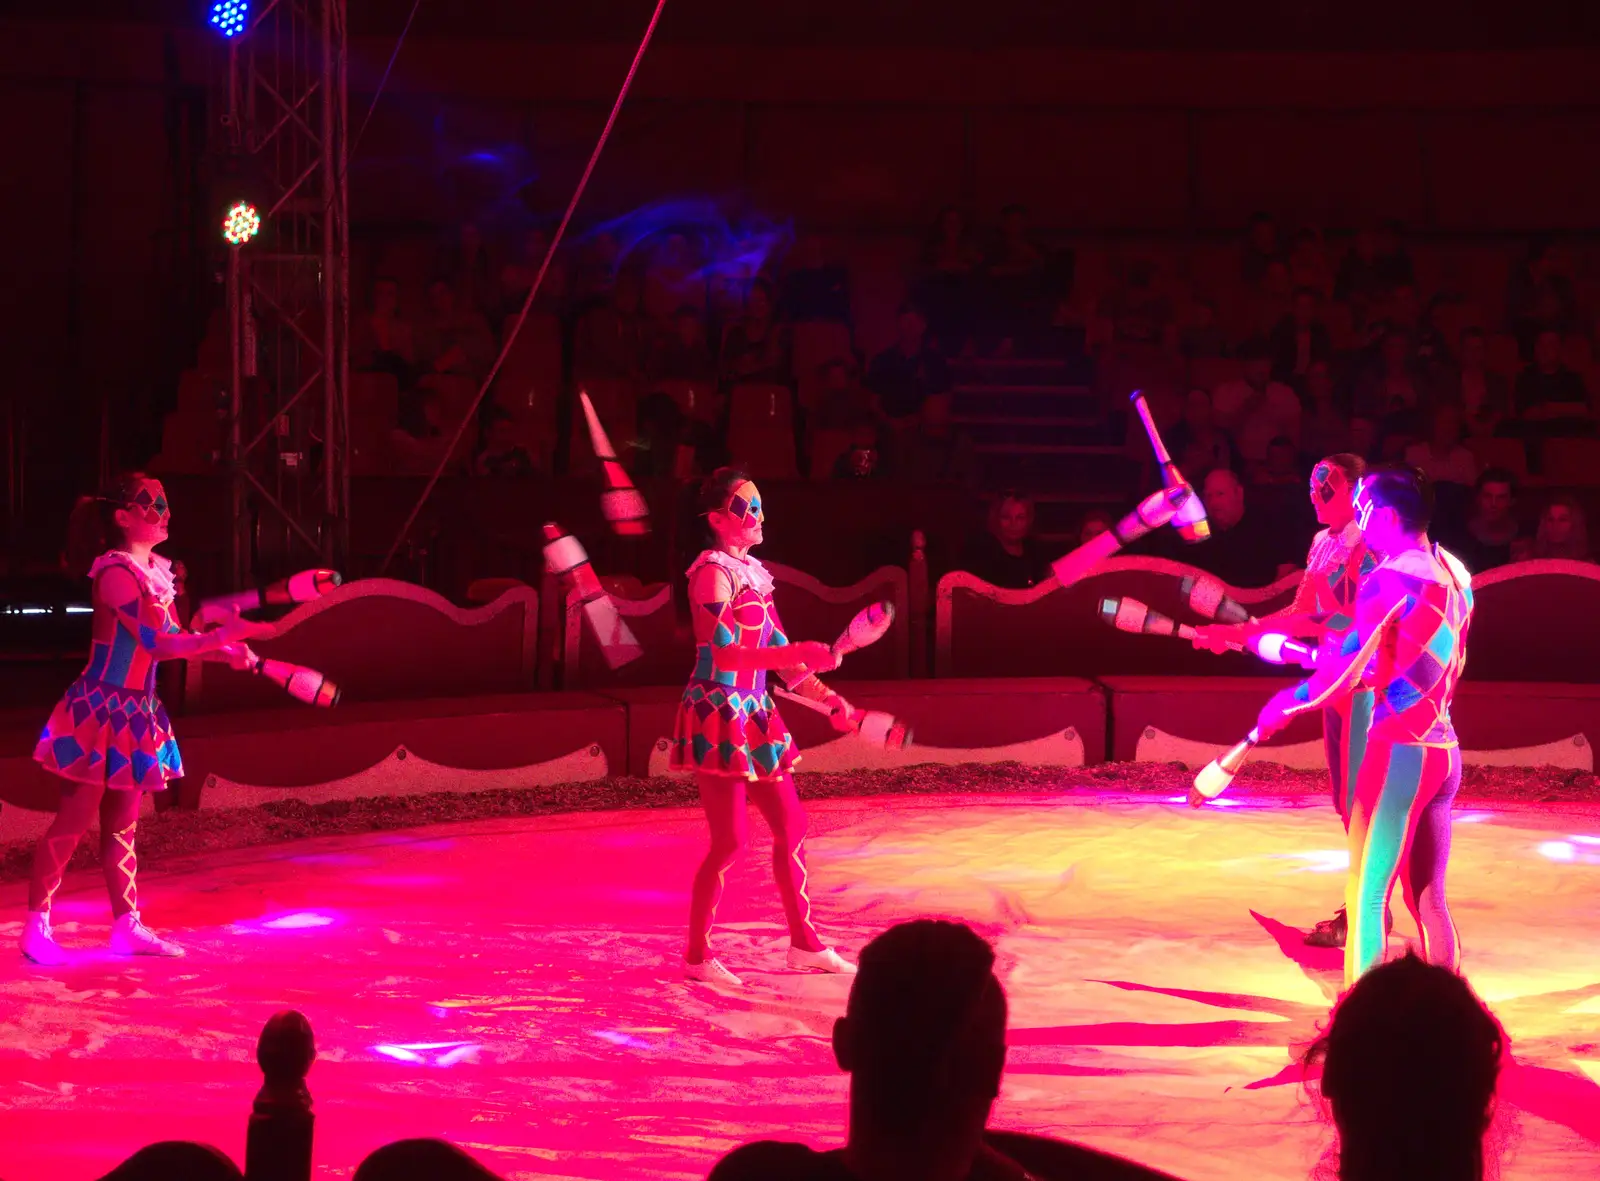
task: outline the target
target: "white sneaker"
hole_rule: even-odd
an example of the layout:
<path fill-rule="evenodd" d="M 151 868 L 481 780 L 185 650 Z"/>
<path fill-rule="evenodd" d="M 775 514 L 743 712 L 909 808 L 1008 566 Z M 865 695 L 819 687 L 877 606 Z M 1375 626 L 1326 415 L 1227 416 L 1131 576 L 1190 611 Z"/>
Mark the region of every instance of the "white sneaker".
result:
<path fill-rule="evenodd" d="M 856 965 L 843 959 L 837 952 L 828 947 L 816 953 L 792 946 L 788 950 L 787 961 L 789 969 L 807 971 L 815 971 L 847 975 L 855 975 L 858 970 Z"/>
<path fill-rule="evenodd" d="M 727 969 L 715 958 L 708 958 L 698 964 L 684 963 L 685 978 L 732 987 L 742 987 L 742 980 Z"/>
<path fill-rule="evenodd" d="M 20 949 L 23 956 L 30 961 L 41 966 L 59 966 L 68 962 L 68 955 L 54 940 L 48 912 L 30 912 L 23 928 L 20 943 Z"/>
<path fill-rule="evenodd" d="M 186 954 L 182 946 L 163 940 L 143 924 L 137 911 L 133 911 L 116 918 L 112 926 L 110 946 L 113 953 L 126 956 L 142 955 L 172 957 L 181 957 Z"/>

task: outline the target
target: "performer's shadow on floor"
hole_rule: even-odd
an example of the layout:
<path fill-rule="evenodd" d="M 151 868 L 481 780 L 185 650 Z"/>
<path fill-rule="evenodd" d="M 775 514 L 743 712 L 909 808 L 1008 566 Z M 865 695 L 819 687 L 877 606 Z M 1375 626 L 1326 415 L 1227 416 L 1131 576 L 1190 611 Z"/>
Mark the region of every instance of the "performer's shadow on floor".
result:
<path fill-rule="evenodd" d="M 1342 982 L 1344 963 L 1343 949 L 1308 946 L 1305 942 L 1307 932 L 1251 910 L 1250 915 L 1276 943 L 1283 954 L 1316 982 L 1323 985 L 1322 976 L 1329 973 L 1336 974 Z"/>

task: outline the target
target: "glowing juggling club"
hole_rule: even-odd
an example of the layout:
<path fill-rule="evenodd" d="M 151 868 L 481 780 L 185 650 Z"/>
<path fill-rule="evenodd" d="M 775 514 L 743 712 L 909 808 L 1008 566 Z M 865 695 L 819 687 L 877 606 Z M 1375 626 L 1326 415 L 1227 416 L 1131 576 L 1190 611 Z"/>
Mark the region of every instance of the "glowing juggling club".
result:
<path fill-rule="evenodd" d="M 838 710 L 823 702 L 776 687 L 772 690 L 776 695 L 831 718 L 840 710 L 846 714 L 850 728 L 849 732 L 872 747 L 888 751 L 899 751 L 911 745 L 914 738 L 910 726 L 893 715 L 883 711 L 853 709 L 840 698 L 833 699 L 840 703 Z"/>
<path fill-rule="evenodd" d="M 1124 632 L 1139 634 L 1172 636 L 1193 641 L 1197 633 L 1192 626 L 1180 623 L 1152 609 L 1137 599 L 1120 597 L 1102 599 L 1098 608 L 1102 621 Z M 1262 633 L 1246 637 L 1242 646 L 1265 661 L 1275 664 L 1297 663 L 1308 669 L 1316 668 L 1317 650 L 1279 633 Z M 1240 650 L 1240 645 L 1230 645 L 1235 650 Z"/>
<path fill-rule="evenodd" d="M 1191 807 L 1198 808 L 1208 801 L 1214 799 L 1230 786 L 1241 767 L 1260 740 L 1259 732 L 1253 727 L 1247 737 L 1209 763 L 1196 777 L 1188 795 L 1188 802 Z"/>
<path fill-rule="evenodd" d="M 1142 422 L 1161 470 L 1163 482 L 1168 488 L 1182 487 L 1194 491 L 1172 459 L 1159 433 L 1142 392 L 1136 390 L 1129 398 Z M 1191 495 L 1174 516 L 1172 523 L 1186 542 L 1195 543 L 1210 537 L 1209 525 L 1202 500 L 1198 495 Z"/>
<path fill-rule="evenodd" d="M 1205 575 L 1183 577 L 1180 582 L 1180 593 L 1190 609 L 1203 618 L 1229 624 L 1240 624 L 1253 622 L 1253 618 L 1244 607 L 1226 593 L 1227 588 L 1219 579 Z"/>
<path fill-rule="evenodd" d="M 276 659 L 260 657 L 252 652 L 242 670 L 275 683 L 296 699 L 310 705 L 322 708 L 330 708 L 338 704 L 342 693 L 335 683 L 317 670 Z M 221 652 L 232 657 L 237 651 L 236 645 L 225 645 Z"/>
<path fill-rule="evenodd" d="M 593 448 L 601 463 L 607 490 L 602 495 L 602 511 L 615 533 L 621 536 L 641 536 L 651 531 L 646 503 L 635 487 L 617 456 L 587 393 L 580 390 L 579 398 L 586 420 Z"/>
<path fill-rule="evenodd" d="M 548 522 L 543 529 L 547 542 L 544 553 L 547 570 L 558 579 L 564 589 L 577 594 L 580 607 L 609 667 L 614 670 L 642 656 L 642 648 L 618 612 L 614 602 L 601 586 L 581 543 L 555 523 Z"/>
<path fill-rule="evenodd" d="M 1079 546 L 1053 563 L 1052 572 L 1062 587 L 1068 586 L 1086 576 L 1102 561 L 1112 556 L 1126 545 L 1156 529 L 1175 520 L 1177 513 L 1195 497 L 1192 489 L 1185 485 L 1165 488 L 1146 497 L 1138 506 L 1109 529 Z"/>
<path fill-rule="evenodd" d="M 300 572 L 262 587 L 242 592 L 210 598 L 202 602 L 195 615 L 192 626 L 202 629 L 207 623 L 219 622 L 235 611 L 242 613 L 269 607 L 299 604 L 315 601 L 342 584 L 342 577 L 334 570 L 313 569 Z"/>
<path fill-rule="evenodd" d="M 832 651 L 837 659 L 870 645 L 884 637 L 893 625 L 895 614 L 894 604 L 889 601 L 880 601 L 863 608 L 853 617 L 846 629 L 832 645 Z"/>

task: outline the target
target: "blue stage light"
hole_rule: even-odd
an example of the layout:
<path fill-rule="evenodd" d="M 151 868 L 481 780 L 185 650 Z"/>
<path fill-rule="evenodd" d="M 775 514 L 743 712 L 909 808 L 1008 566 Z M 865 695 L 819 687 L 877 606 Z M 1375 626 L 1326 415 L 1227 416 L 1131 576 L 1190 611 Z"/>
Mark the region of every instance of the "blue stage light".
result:
<path fill-rule="evenodd" d="M 226 37 L 231 39 L 244 31 L 248 22 L 249 10 L 248 0 L 218 0 L 211 6 L 209 20 L 210 24 Z"/>

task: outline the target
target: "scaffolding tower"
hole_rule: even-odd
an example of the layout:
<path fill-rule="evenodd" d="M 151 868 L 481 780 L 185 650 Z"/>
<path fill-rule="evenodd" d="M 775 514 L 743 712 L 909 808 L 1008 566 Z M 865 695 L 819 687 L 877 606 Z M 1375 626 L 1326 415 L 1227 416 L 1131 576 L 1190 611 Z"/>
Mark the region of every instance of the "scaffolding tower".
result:
<path fill-rule="evenodd" d="M 266 0 L 255 7 L 248 29 L 228 42 L 224 128 L 235 194 L 217 193 L 224 202 L 244 198 L 256 205 L 263 223 L 256 239 L 228 251 L 227 304 L 231 358 L 224 451 L 232 494 L 232 577 L 236 588 L 313 564 L 344 570 L 349 550 L 349 260 L 346 0 Z"/>

